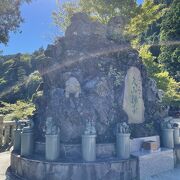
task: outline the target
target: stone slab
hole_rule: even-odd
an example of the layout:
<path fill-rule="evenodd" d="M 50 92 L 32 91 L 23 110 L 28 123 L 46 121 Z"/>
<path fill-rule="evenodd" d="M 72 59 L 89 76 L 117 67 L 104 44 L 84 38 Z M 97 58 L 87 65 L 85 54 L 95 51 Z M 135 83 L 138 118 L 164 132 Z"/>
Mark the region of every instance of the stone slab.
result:
<path fill-rule="evenodd" d="M 128 117 L 128 122 L 131 123 L 143 123 L 144 121 L 144 110 L 145 110 L 143 97 L 142 86 L 142 80 L 141 73 L 137 67 L 133 67 L 133 66 L 128 69 L 125 79 L 125 86 L 124 93 L 123 108 L 126 113 L 127 113 Z"/>
<path fill-rule="evenodd" d="M 138 158 L 139 166 L 138 164 L 139 176 L 140 180 L 146 180 L 148 177 L 174 169 L 174 154 L 172 149 L 161 149 L 161 151 L 152 153 L 142 152 L 136 152 L 131 154 Z"/>
<path fill-rule="evenodd" d="M 48 179 L 55 180 L 92 180 L 120 180 L 118 179 L 125 180 L 136 180 L 138 175 L 137 172 L 137 158 L 132 158 L 128 160 L 121 160 L 110 158 L 112 159 L 106 159 L 90 163 L 82 162 L 62 162 L 64 161 L 56 162 L 48 162 L 44 160 L 35 158 L 32 157 L 31 159 L 27 158 L 23 158 L 13 152 L 11 155 L 11 165 L 10 169 L 12 173 L 22 177 L 27 180 L 50 180 Z"/>

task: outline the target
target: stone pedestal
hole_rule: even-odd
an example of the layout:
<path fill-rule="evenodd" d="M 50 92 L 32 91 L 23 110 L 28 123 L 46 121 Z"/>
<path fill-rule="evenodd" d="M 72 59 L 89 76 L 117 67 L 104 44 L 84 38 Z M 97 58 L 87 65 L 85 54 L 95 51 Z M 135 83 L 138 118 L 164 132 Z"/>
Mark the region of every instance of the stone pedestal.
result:
<path fill-rule="evenodd" d="M 96 135 L 82 135 L 82 157 L 84 161 L 95 161 L 96 159 Z"/>
<path fill-rule="evenodd" d="M 176 164 L 180 164 L 180 144 L 178 145 L 176 145 L 174 149 L 175 165 Z"/>
<path fill-rule="evenodd" d="M 59 135 L 46 135 L 46 144 L 45 146 L 46 150 L 45 152 L 46 160 L 51 161 L 56 161 L 59 157 L 60 146 L 60 142 Z"/>
<path fill-rule="evenodd" d="M 14 150 L 16 151 L 20 151 L 21 149 L 21 129 L 17 129 L 15 130 L 14 131 Z"/>
<path fill-rule="evenodd" d="M 116 136 L 116 143 L 117 157 L 121 159 L 128 159 L 130 156 L 130 134 L 124 134 L 118 133 Z"/>
<path fill-rule="evenodd" d="M 179 140 L 180 136 L 179 138 L 180 133 L 179 132 L 179 128 L 174 128 L 174 145 L 178 145 L 180 142 L 180 138 Z"/>
<path fill-rule="evenodd" d="M 116 158 L 100 159 L 95 162 L 83 162 L 82 160 L 76 161 L 70 161 L 60 160 L 60 162 L 48 162 L 41 157 L 37 158 L 37 157 L 31 159 L 22 157 L 18 155 L 13 153 L 11 156 L 11 161 L 10 174 L 14 176 L 18 176 L 20 180 L 22 178 L 28 180 L 115 180 L 119 179 L 126 180 L 134 180 L 138 178 L 137 169 L 137 159 L 133 158 L 126 160 L 117 160 Z"/>
<path fill-rule="evenodd" d="M 171 149 L 162 149 L 161 151 L 152 153 L 143 152 L 139 152 L 133 153 L 131 154 L 138 158 L 139 165 L 138 166 L 140 180 L 144 180 L 149 177 L 161 173 L 165 172 L 174 168 L 174 157 L 173 150 Z"/>
<path fill-rule="evenodd" d="M 34 140 L 33 136 L 34 136 L 33 132 L 28 132 L 26 133 L 22 132 L 21 135 L 21 155 L 24 156 L 31 156 L 33 152 L 34 146 Z"/>
<path fill-rule="evenodd" d="M 166 148 L 174 148 L 174 129 L 162 129 L 162 138 L 163 146 Z"/>

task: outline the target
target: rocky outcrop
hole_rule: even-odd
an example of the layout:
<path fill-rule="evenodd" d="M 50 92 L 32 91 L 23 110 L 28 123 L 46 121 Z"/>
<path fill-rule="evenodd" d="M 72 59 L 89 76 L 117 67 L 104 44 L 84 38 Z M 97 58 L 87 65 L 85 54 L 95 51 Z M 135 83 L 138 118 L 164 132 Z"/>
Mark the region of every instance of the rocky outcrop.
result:
<path fill-rule="evenodd" d="M 39 70 L 43 78 L 44 83 L 43 88 L 44 93 L 41 105 L 36 116 L 36 125 L 39 129 L 39 135 L 43 134 L 43 128 L 45 123 L 46 117 L 52 117 L 53 119 L 60 128 L 60 133 L 61 141 L 65 143 L 79 143 L 87 121 L 94 121 L 96 126 L 98 142 L 112 142 L 114 139 L 115 127 L 117 123 L 123 121 L 128 122 L 128 115 L 123 109 L 123 102 L 125 78 L 127 72 L 130 67 L 136 67 L 139 69 L 142 79 L 142 97 L 144 101 L 145 110 L 144 115 L 145 120 L 143 124 L 149 122 L 158 118 L 154 109 L 157 99 L 157 94 L 150 94 L 151 97 L 147 96 L 147 91 L 149 88 L 148 78 L 144 67 L 136 51 L 132 49 L 121 32 L 116 30 L 121 27 L 122 20 L 113 19 L 107 26 L 90 20 L 87 15 L 80 13 L 73 16 L 71 25 L 67 29 L 65 36 L 60 38 L 54 45 L 49 45 L 45 53 L 46 57 L 42 61 L 39 67 Z M 136 129 L 138 129 L 139 124 L 134 126 L 132 123 L 134 133 L 132 134 L 140 136 L 149 132 L 146 130 L 141 133 L 136 133 Z M 119 37 L 118 41 L 113 37 Z"/>

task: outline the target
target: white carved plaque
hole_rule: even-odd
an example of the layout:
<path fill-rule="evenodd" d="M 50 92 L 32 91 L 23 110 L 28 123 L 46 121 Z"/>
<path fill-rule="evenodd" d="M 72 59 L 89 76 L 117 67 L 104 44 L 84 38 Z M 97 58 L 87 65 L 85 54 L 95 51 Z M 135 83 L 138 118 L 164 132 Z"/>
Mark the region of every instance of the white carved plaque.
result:
<path fill-rule="evenodd" d="M 124 91 L 123 108 L 126 113 L 127 113 L 128 117 L 128 122 L 131 123 L 140 123 L 144 122 L 144 109 L 145 111 L 143 98 L 142 91 L 142 81 L 141 74 L 138 68 L 134 67 L 131 67 L 127 72 L 125 79 L 125 87 Z"/>

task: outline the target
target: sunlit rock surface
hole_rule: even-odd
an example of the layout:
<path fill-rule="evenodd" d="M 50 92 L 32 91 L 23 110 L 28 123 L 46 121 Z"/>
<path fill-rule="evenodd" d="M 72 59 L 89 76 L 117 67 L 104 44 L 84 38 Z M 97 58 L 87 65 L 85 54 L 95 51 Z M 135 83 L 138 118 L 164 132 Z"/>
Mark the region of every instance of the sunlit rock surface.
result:
<path fill-rule="evenodd" d="M 43 139 L 45 121 L 47 117 L 52 117 L 60 128 L 60 140 L 64 143 L 80 143 L 82 134 L 85 128 L 86 121 L 91 120 L 95 121 L 97 133 L 97 142 L 113 142 L 115 138 L 115 127 L 118 122 L 125 121 L 130 123 L 133 128 L 132 133 L 133 137 L 145 136 L 154 134 L 156 130 L 153 127 L 149 129 L 145 124 L 161 118 L 161 115 L 158 102 L 158 91 L 154 90 L 150 83 L 144 66 L 136 51 L 132 49 L 129 43 L 121 32 L 121 24 L 122 20 L 113 19 L 118 22 L 118 24 L 111 21 L 107 26 L 90 20 L 84 13 L 77 13 L 72 19 L 72 23 L 67 29 L 64 37 L 59 38 L 54 45 L 49 45 L 45 53 L 45 57 L 41 62 L 38 69 L 43 77 L 43 97 L 36 100 L 38 111 L 34 118 L 38 132 L 37 137 Z M 128 119 L 128 111 L 123 111 L 123 104 L 125 84 L 125 78 L 128 70 L 133 67 L 139 69 L 142 88 L 141 93 L 141 98 L 142 106 L 140 106 L 142 115 L 140 120 Z M 119 27 L 120 32 L 117 31 Z M 149 94 L 147 94 L 147 89 Z"/>

